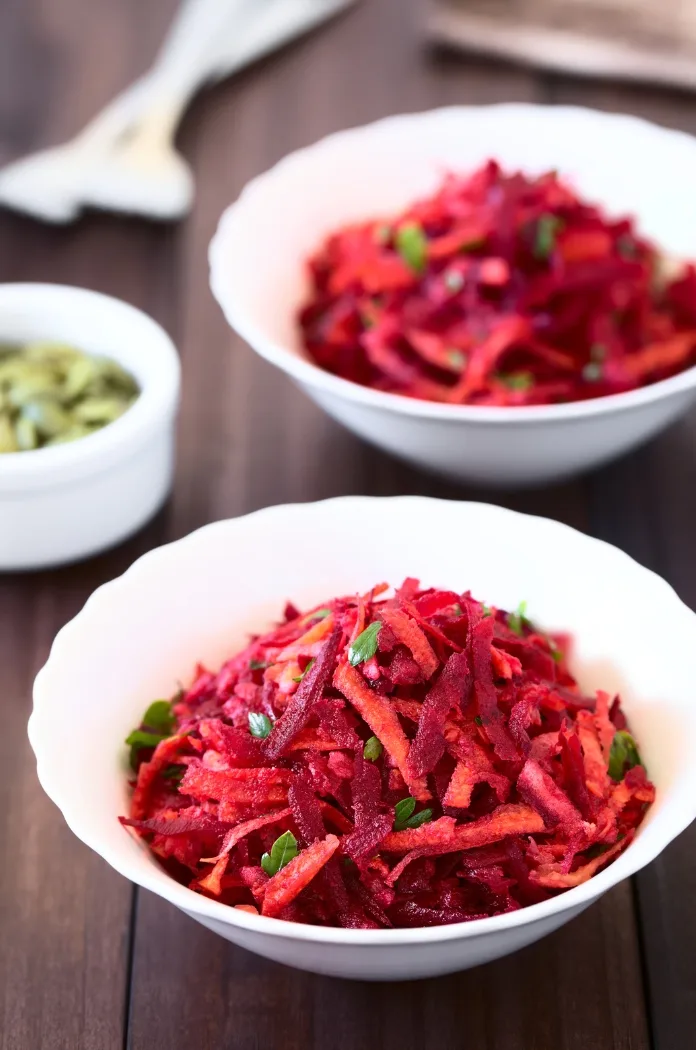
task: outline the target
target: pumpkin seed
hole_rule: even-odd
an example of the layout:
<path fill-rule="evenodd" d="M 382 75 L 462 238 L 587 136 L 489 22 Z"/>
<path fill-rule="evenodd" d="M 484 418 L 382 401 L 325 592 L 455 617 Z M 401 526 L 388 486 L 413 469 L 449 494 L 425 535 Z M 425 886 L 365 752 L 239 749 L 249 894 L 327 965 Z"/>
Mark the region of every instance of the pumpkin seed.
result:
<path fill-rule="evenodd" d="M 15 452 L 19 450 L 18 444 L 16 438 L 10 417 L 6 412 L 0 413 L 0 453 L 6 453 Z"/>
<path fill-rule="evenodd" d="M 73 410 L 73 416 L 75 420 L 85 423 L 95 423 L 103 425 L 113 421 L 123 414 L 128 404 L 121 399 L 88 397 L 78 404 Z"/>
<path fill-rule="evenodd" d="M 9 402 L 19 409 L 29 402 L 37 398 L 54 397 L 57 391 L 55 377 L 49 370 L 33 374 L 27 373 L 23 379 L 19 378 L 11 387 L 7 395 Z"/>
<path fill-rule="evenodd" d="M 140 392 L 135 379 L 116 362 L 108 358 L 92 357 L 69 345 L 40 339 L 22 346 L 0 345 L 0 452 L 28 451 L 46 445 L 57 445 L 86 437 L 117 419 L 130 407 Z"/>
<path fill-rule="evenodd" d="M 111 389 L 118 388 L 130 396 L 135 396 L 139 392 L 137 384 L 131 375 L 116 362 L 107 358 L 92 359 L 100 376 L 103 378 Z"/>
<path fill-rule="evenodd" d="M 72 421 L 70 415 L 63 410 L 55 401 L 44 398 L 36 398 L 25 403 L 22 410 L 23 415 L 33 423 L 41 436 L 48 439 L 53 438 L 69 428 Z"/>
<path fill-rule="evenodd" d="M 76 357 L 68 366 L 62 391 L 64 401 L 70 401 L 84 393 L 97 373 L 94 361 L 87 357 Z"/>
<path fill-rule="evenodd" d="M 47 447 L 71 442 L 87 436 L 94 432 L 96 428 L 85 425 L 75 424 L 55 437 L 46 442 Z"/>
<path fill-rule="evenodd" d="M 20 415 L 15 424 L 15 434 L 18 447 L 20 451 L 27 451 L 38 447 L 39 443 L 39 435 L 36 427 L 32 420 L 25 416 Z"/>
<path fill-rule="evenodd" d="M 17 357 L 5 357 L 0 363 L 0 383 L 6 385 L 24 378 L 30 368 L 27 362 Z"/>
<path fill-rule="evenodd" d="M 72 360 L 83 357 L 80 351 L 69 345 L 51 341 L 35 341 L 25 345 L 23 349 L 23 355 L 28 360 L 46 363 L 68 365 Z"/>

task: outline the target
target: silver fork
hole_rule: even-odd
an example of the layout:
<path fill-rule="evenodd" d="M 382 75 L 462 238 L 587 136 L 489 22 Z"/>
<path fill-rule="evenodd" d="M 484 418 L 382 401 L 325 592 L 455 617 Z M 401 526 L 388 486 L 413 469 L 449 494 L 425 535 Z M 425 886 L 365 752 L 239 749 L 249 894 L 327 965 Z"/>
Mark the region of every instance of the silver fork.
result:
<path fill-rule="evenodd" d="M 63 223 L 76 219 L 85 206 L 132 213 L 163 220 L 179 219 L 190 209 L 195 185 L 190 167 L 174 146 L 175 131 L 192 97 L 206 83 L 219 80 L 312 27 L 351 4 L 355 0 L 184 0 L 150 71 L 119 95 L 70 142 L 23 158 L 0 170 L 0 203 L 48 222 Z"/>

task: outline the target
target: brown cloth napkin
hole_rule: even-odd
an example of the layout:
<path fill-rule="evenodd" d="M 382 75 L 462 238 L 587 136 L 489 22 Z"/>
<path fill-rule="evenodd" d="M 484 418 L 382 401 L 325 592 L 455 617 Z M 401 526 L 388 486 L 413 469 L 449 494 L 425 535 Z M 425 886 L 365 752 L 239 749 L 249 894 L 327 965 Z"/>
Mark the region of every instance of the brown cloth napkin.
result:
<path fill-rule="evenodd" d="M 542 68 L 582 75 L 646 81 L 696 90 L 696 0 L 429 0 L 428 26 L 431 38 L 467 49 L 503 57 Z"/>

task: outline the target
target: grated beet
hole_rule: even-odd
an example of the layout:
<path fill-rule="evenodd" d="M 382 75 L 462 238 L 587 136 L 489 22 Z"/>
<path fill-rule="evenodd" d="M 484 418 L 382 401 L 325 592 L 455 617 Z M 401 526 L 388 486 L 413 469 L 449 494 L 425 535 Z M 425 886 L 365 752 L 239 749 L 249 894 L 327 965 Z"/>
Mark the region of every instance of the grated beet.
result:
<path fill-rule="evenodd" d="M 239 909 L 292 921 L 366 929 L 462 922 L 527 906 L 586 881 L 628 845 L 654 795 L 617 698 L 582 695 L 567 666 L 568 638 L 539 631 L 524 615 L 485 607 L 468 593 L 420 588 L 411 578 L 388 599 L 382 584 L 363 597 L 340 597 L 304 614 L 288 605 L 284 623 L 226 662 L 217 674 L 197 667 L 191 688 L 155 709 L 164 729 L 155 748 L 152 729 L 132 736 L 137 775 L 129 816 L 121 822 L 144 839 L 170 874 L 194 890 Z M 501 277 L 493 267 L 487 280 Z"/>
<path fill-rule="evenodd" d="M 583 400 L 630 390 L 680 372 L 696 362 L 696 267 L 688 264 L 676 278 L 657 279 L 661 261 L 657 248 L 638 234 L 631 219 L 609 219 L 599 207 L 584 201 L 552 171 L 536 177 L 505 172 L 491 160 L 470 177 L 449 175 L 436 193 L 389 220 L 352 225 L 331 234 L 308 262 L 312 293 L 299 318 L 306 349 L 320 366 L 343 378 L 381 390 L 420 399 L 459 404 L 514 406 Z M 413 588 L 407 584 L 400 596 L 409 601 Z"/>

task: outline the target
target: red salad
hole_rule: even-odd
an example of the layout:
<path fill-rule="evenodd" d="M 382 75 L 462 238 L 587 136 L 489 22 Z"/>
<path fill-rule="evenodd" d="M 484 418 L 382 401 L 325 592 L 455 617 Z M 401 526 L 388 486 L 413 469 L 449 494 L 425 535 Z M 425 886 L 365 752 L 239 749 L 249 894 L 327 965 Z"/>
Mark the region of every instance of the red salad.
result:
<path fill-rule="evenodd" d="M 638 234 L 631 219 L 609 219 L 600 208 L 582 200 L 553 171 L 536 178 L 505 172 L 492 160 L 470 177 L 448 176 L 438 192 L 391 219 L 347 227 L 331 235 L 309 263 L 313 292 L 300 317 L 305 347 L 317 364 L 338 376 L 383 391 L 444 403 L 513 406 L 575 401 L 631 390 L 675 374 L 696 363 L 696 268 L 689 264 L 669 280 L 657 248 Z"/>
<path fill-rule="evenodd" d="M 192 685 L 170 701 L 155 701 L 127 741 L 136 775 L 129 818 L 120 819 L 138 832 L 171 875 L 192 889 L 234 908 L 297 922 L 366 929 L 450 924 L 508 912 L 544 900 L 586 881 L 629 845 L 654 795 L 617 697 L 582 695 L 567 666 L 568 638 L 537 631 L 522 606 L 513 614 L 485 606 L 467 593 L 422 588 L 410 578 L 389 598 L 385 584 L 365 595 L 336 598 L 305 614 L 288 605 L 283 625 L 254 640 L 215 673 L 199 667 Z"/>

